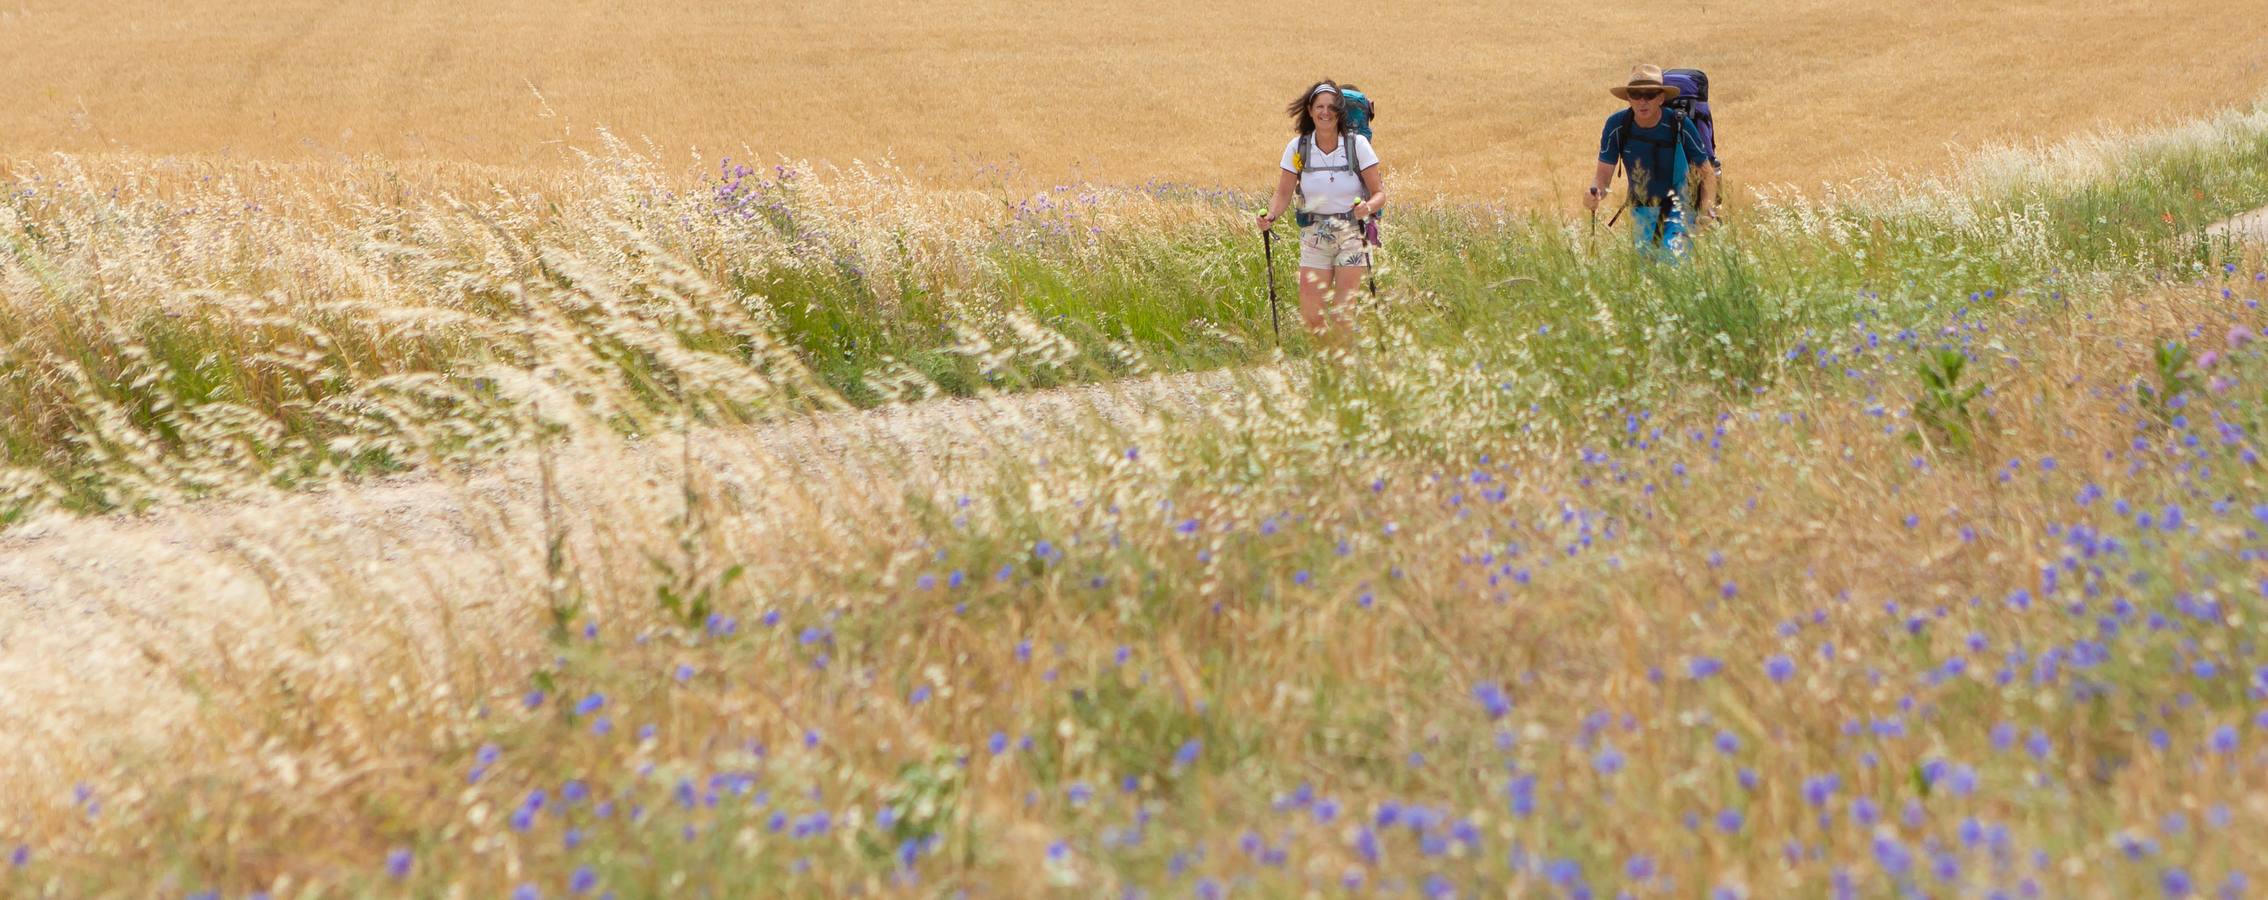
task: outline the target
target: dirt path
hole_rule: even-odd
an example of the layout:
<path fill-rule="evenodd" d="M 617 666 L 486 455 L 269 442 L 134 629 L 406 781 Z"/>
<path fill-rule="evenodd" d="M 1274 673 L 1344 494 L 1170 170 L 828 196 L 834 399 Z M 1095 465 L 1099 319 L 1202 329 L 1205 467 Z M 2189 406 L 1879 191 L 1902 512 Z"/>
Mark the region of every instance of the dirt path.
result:
<path fill-rule="evenodd" d="M 531 452 L 467 473 L 422 473 L 246 500 L 213 501 L 139 516 L 39 518 L 0 536 L 0 757 L 24 763 L 20 776 L 57 766 L 65 752 L 94 738 L 157 734 L 192 708 L 194 700 L 165 676 L 169 657 L 221 645 L 241 622 L 277 618 L 277 605 L 333 595 L 342 575 L 366 589 L 367 600 L 400 604 L 403 614 L 432 619 L 439 595 L 460 606 L 444 615 L 481 615 L 483 585 L 500 586 L 527 571 L 491 557 L 481 532 L 540 519 L 539 468 Z M 881 410 L 815 415 L 766 427 L 696 432 L 691 449 L 695 467 L 727 486 L 796 478 L 805 489 L 864 480 L 954 479 L 978 470 L 1002 445 L 1041 440 L 1066 430 L 1135 429 L 1155 410 L 1192 410 L 1241 386 L 1256 370 L 1144 378 L 977 400 L 943 400 Z M 561 503 L 572 517 L 584 497 L 621 501 L 626 492 L 663 504 L 677 495 L 686 442 L 666 436 L 634 446 L 568 446 L 554 457 Z M 303 593 L 289 588 L 300 577 L 328 587 Z M 298 618 L 321 620 L 323 610 L 293 609 Z"/>
<path fill-rule="evenodd" d="M 2268 208 L 2262 208 L 2215 224 L 2207 229 L 2208 235 L 2232 237 L 2241 242 L 2268 244 Z"/>

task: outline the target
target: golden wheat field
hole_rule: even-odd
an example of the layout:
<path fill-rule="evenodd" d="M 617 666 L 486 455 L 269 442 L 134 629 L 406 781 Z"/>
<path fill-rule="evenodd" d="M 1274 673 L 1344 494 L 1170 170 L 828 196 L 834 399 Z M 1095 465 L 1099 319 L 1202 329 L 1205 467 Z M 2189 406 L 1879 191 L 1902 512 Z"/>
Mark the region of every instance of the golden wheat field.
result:
<path fill-rule="evenodd" d="M 112 151 L 266 159 L 368 154 L 504 165 L 553 166 L 602 127 L 684 158 L 894 160 L 928 183 L 1169 181 L 1261 188 L 1285 130 L 1279 107 L 1309 79 L 1325 76 L 1362 83 L 1381 99 L 1380 146 L 1405 187 L 1529 201 L 1573 196 L 1612 100 L 1602 90 L 1638 61 L 1701 66 L 1712 73 L 1728 171 L 1738 184 L 1814 186 L 1878 166 L 1948 168 L 1958 147 L 2060 138 L 2095 128 L 2155 123 L 2245 104 L 2268 86 L 2268 32 L 2257 28 L 2258 1 L 1853 3 L 1794 0 L 1644 4 L 1568 1 L 1398 4 L 1298 22 L 1279 3 L 1168 1 L 1142 4 L 849 2 L 685 3 L 184 0 L 166 3 L 11 0 L 0 6 L 0 155 Z"/>

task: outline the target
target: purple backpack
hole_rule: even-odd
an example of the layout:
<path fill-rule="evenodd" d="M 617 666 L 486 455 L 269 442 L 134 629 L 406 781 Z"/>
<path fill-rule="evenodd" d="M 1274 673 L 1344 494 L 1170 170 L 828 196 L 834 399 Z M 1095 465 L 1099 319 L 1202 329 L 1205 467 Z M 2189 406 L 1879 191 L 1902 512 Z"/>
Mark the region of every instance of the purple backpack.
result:
<path fill-rule="evenodd" d="M 1695 125 L 1704 148 L 1714 157 L 1717 153 L 1712 112 L 1709 101 L 1708 76 L 1700 69 L 1682 68 L 1667 70 L 1663 76 L 1663 83 L 1680 88 L 1679 96 L 1668 103 L 1668 107 L 1679 112 Z"/>

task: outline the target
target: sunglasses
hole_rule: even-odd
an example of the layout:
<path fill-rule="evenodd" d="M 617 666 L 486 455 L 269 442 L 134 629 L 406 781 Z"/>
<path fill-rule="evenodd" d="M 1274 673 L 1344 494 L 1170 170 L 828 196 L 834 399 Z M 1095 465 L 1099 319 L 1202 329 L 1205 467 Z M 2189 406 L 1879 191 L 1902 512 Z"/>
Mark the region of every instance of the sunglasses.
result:
<path fill-rule="evenodd" d="M 1664 92 L 1651 90 L 1633 90 L 1626 93 L 1628 98 L 1635 101 L 1642 100 L 1648 101 L 1659 99 L 1664 95 Z"/>

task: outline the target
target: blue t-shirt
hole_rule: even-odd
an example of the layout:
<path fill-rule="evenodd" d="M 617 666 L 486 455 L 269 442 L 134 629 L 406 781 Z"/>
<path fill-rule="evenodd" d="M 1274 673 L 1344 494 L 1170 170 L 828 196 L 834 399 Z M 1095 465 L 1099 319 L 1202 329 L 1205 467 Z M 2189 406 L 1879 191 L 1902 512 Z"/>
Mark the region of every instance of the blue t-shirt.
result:
<path fill-rule="evenodd" d="M 1665 110 L 1655 126 L 1642 128 L 1635 125 L 1633 111 L 1626 109 L 1608 117 L 1603 131 L 1599 161 L 1605 163 L 1622 162 L 1629 175 L 1633 203 L 1642 205 L 1647 201 L 1666 197 L 1683 189 L 1686 178 L 1685 168 L 1677 165 L 1677 143 L 1682 142 L 1687 165 L 1715 164 L 1716 160 L 1702 144 L 1698 131 L 1687 117 Z M 1642 194 L 1638 185 L 1641 174 L 1645 181 Z"/>

